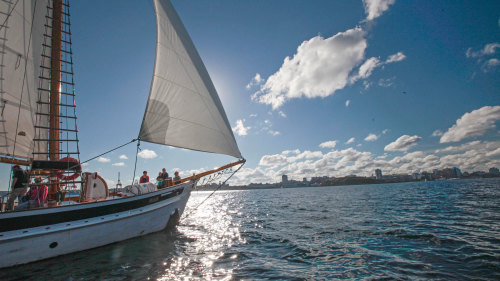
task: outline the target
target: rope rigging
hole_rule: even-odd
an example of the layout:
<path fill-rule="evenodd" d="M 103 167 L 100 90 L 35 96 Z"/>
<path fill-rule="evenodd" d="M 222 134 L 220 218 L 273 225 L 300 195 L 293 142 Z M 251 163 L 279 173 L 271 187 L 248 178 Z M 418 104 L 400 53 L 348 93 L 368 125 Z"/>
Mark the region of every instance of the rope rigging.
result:
<path fill-rule="evenodd" d="M 217 188 L 212 192 L 203 200 L 187 214 L 183 216 L 182 221 L 186 219 L 191 215 L 203 204 L 217 191 L 235 174 L 243 167 L 246 162 L 244 162 L 233 172 L 232 173 L 232 168 L 227 169 L 216 173 L 209 177 L 204 184 L 197 186 L 199 187 L 207 184 L 221 177 L 222 177 L 222 175 L 231 173 L 231 174 L 226 180 L 219 184 Z"/>

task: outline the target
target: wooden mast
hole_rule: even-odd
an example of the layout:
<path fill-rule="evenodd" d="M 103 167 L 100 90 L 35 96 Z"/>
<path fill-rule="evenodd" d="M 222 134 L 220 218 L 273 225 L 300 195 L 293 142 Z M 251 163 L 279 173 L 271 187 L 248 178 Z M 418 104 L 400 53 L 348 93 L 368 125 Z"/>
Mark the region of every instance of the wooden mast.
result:
<path fill-rule="evenodd" d="M 61 98 L 60 100 L 61 82 L 62 39 L 63 17 L 63 0 L 53 0 L 52 19 L 51 46 L 50 88 L 50 101 L 49 122 L 50 126 L 49 133 L 49 160 L 54 161 L 60 160 L 60 110 Z M 59 190 L 59 179 L 53 176 L 50 180 L 50 186 L 48 194 L 48 199 L 57 200 L 57 194 Z"/>
<path fill-rule="evenodd" d="M 63 11 L 63 0 L 53 0 L 53 4 L 51 44 L 51 59 L 50 103 L 50 121 L 49 144 L 49 156 L 50 160 L 59 160 L 60 152 L 60 114 L 60 106 L 61 68 L 62 31 L 63 21 L 62 17 Z"/>

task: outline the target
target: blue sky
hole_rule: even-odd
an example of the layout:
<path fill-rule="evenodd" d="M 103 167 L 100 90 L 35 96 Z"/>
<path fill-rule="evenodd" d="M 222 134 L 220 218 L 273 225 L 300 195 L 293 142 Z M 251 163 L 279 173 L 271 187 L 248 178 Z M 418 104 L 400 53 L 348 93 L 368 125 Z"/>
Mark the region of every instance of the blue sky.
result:
<path fill-rule="evenodd" d="M 500 1 L 419 1 L 413 2 L 393 0 L 325 1 L 184 1 L 172 0 L 216 86 L 243 155 L 248 161 L 243 170 L 236 175 L 231 183 L 278 182 L 284 173 L 293 179 L 315 176 L 371 175 L 377 167 L 385 173 L 407 173 L 456 166 L 464 171 L 481 170 L 500 165 L 500 132 L 498 128 L 500 117 Z M 149 92 L 155 53 L 155 21 L 152 1 L 71 1 L 72 29 L 81 159 L 85 160 L 133 139 L 138 134 Z M 154 175 L 164 167 L 171 173 L 175 168 L 185 175 L 223 165 L 235 159 L 225 156 L 184 150 L 143 143 L 137 170 L 147 170 Z M 131 182 L 135 156 L 134 144 L 88 164 L 85 169 L 98 172 L 113 185 L 119 171 L 124 182 Z"/>

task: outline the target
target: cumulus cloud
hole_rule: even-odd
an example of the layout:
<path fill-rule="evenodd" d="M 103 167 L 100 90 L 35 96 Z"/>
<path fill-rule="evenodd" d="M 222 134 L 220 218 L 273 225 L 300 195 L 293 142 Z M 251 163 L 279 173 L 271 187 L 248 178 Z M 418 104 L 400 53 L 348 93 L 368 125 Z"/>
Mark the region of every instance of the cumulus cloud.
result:
<path fill-rule="evenodd" d="M 290 99 L 304 97 L 310 98 L 319 97 L 325 97 L 333 94 L 338 90 L 343 89 L 348 83 L 349 72 L 363 60 L 367 43 L 364 37 L 366 33 L 362 28 L 356 27 L 327 38 L 317 36 L 303 42 L 298 48 L 296 53 L 292 58 L 286 57 L 280 69 L 268 78 L 259 91 L 252 95 L 252 100 L 262 103 L 272 105 L 273 109 L 277 109 Z"/>
<path fill-rule="evenodd" d="M 356 140 L 354 139 L 356 138 L 352 137 L 344 144 L 350 144 L 354 142 Z"/>
<path fill-rule="evenodd" d="M 123 162 L 116 162 L 118 163 L 113 163 L 112 166 L 125 166 L 125 163 Z"/>
<path fill-rule="evenodd" d="M 119 159 L 126 160 L 129 158 L 125 155 L 121 155 L 120 154 Z"/>
<path fill-rule="evenodd" d="M 383 13 L 389 9 L 389 6 L 395 3 L 395 0 L 363 0 L 364 7 L 365 9 L 365 13 L 367 14 L 367 18 L 366 19 L 370 21 L 382 15 Z"/>
<path fill-rule="evenodd" d="M 482 48 L 478 50 L 474 50 L 473 48 L 468 48 L 466 52 L 466 57 L 469 58 L 474 59 L 481 64 L 481 68 L 485 73 L 493 70 L 500 66 L 500 60 L 497 58 L 493 58 L 485 59 L 489 56 L 492 56 L 496 54 L 498 49 L 500 49 L 500 43 L 495 42 L 487 44 Z"/>
<path fill-rule="evenodd" d="M 364 62 L 367 45 L 366 37 L 367 33 L 362 27 L 358 26 L 327 38 L 317 36 L 303 42 L 297 49 L 296 53 L 292 56 L 287 56 L 278 71 L 271 75 L 266 80 L 259 76 L 254 77 L 247 87 L 248 88 L 260 81 L 260 89 L 250 97 L 253 101 L 269 105 L 275 110 L 289 100 L 303 97 L 307 98 L 326 97 L 331 95 L 360 79 L 365 79 L 371 75 L 375 68 L 385 64 L 403 60 L 406 56 L 401 52 L 391 55 L 384 63 L 375 57 L 370 58 Z M 363 0 L 364 5 L 368 20 L 373 20 L 387 10 L 396 0 Z M 363 83 L 366 90 L 372 83 Z M 358 71 L 352 71 L 359 65 Z"/>
<path fill-rule="evenodd" d="M 382 132 L 382 134 L 387 134 L 385 133 L 389 132 L 389 129 L 384 129 Z"/>
<path fill-rule="evenodd" d="M 349 107 L 350 103 L 350 100 L 346 100 L 345 105 L 347 107 Z"/>
<path fill-rule="evenodd" d="M 236 126 L 232 128 L 233 132 L 240 136 L 244 136 L 248 134 L 248 130 L 252 129 L 250 128 L 252 127 L 245 127 L 243 122 L 245 121 L 240 119 L 236 121 Z"/>
<path fill-rule="evenodd" d="M 325 154 L 318 151 L 306 151 L 302 152 L 298 149 L 284 151 L 279 154 L 269 155 L 264 155 L 255 169 L 244 168 L 231 179 L 230 184 L 243 184 L 251 182 L 273 183 L 281 181 L 281 176 L 286 173 L 290 179 L 300 180 L 304 177 L 323 176 L 330 176 L 339 177 L 354 174 L 364 176 L 369 176 L 374 173 L 374 169 L 380 169 L 386 174 L 407 174 L 417 171 L 429 171 L 451 167 L 458 167 L 464 171 L 486 170 L 491 167 L 500 167 L 500 141 L 474 141 L 456 146 L 450 146 L 438 151 L 427 152 L 421 151 L 415 151 L 390 158 L 390 154 L 376 155 L 372 153 L 351 148 L 340 150 L 333 150 Z"/>
<path fill-rule="evenodd" d="M 371 133 L 363 140 L 368 141 L 376 141 L 379 137 L 378 135 Z"/>
<path fill-rule="evenodd" d="M 435 130 L 432 134 L 432 136 L 437 137 L 438 136 L 442 136 L 443 134 L 444 133 L 440 130 Z"/>
<path fill-rule="evenodd" d="M 360 78 L 366 78 L 370 76 L 371 76 L 372 73 L 374 69 L 380 65 L 380 60 L 377 58 L 373 57 L 367 60 L 360 66 L 358 74 Z"/>
<path fill-rule="evenodd" d="M 486 106 L 479 109 L 471 111 L 470 113 L 465 113 L 462 117 L 457 120 L 455 125 L 450 128 L 441 136 L 440 143 L 457 142 L 467 138 L 481 136 L 488 131 L 496 128 L 495 122 L 500 119 L 500 106 Z"/>
<path fill-rule="evenodd" d="M 287 116 L 283 111 L 279 111 L 279 115 L 284 118 L 288 117 Z"/>
<path fill-rule="evenodd" d="M 107 163 L 111 161 L 109 158 L 104 157 L 101 157 L 97 158 L 97 161 L 103 163 Z"/>
<path fill-rule="evenodd" d="M 397 62 L 404 60 L 406 57 L 403 52 L 399 52 L 395 54 L 388 57 L 388 58 L 385 62 L 386 64 L 390 63 Z"/>
<path fill-rule="evenodd" d="M 288 163 L 287 158 L 285 155 L 280 154 L 276 154 L 274 155 L 264 155 L 260 160 L 259 165 L 266 166 L 274 166 L 283 165 Z"/>
<path fill-rule="evenodd" d="M 268 132 L 270 135 L 275 136 L 280 135 L 280 132 L 278 131 L 276 131 L 269 129 Z"/>
<path fill-rule="evenodd" d="M 482 49 L 476 51 L 475 52 L 473 48 L 468 48 L 466 52 L 466 57 L 469 58 L 476 58 L 484 56 L 493 55 L 497 52 L 495 51 L 500 48 L 500 43 L 494 42 L 495 43 L 490 43 L 485 45 Z"/>
<path fill-rule="evenodd" d="M 497 149 L 490 152 L 486 153 L 486 156 L 491 157 L 496 157 L 500 156 L 500 147 L 498 148 Z"/>
<path fill-rule="evenodd" d="M 138 153 L 138 157 L 145 159 L 152 159 L 157 157 L 158 156 L 155 151 L 147 149 L 144 149 Z"/>
<path fill-rule="evenodd" d="M 256 74 L 252 79 L 246 86 L 246 89 L 250 89 L 252 86 L 256 85 L 260 85 L 263 81 L 263 80 L 260 74 L 258 73 L 256 73 Z"/>
<path fill-rule="evenodd" d="M 336 146 L 337 142 L 338 141 L 334 140 L 332 141 L 327 141 L 320 144 L 319 147 L 324 148 L 334 148 Z"/>
<path fill-rule="evenodd" d="M 492 58 L 488 60 L 483 64 L 482 69 L 484 72 L 488 72 L 491 71 L 497 67 L 500 66 L 500 60 L 499 60 L 495 58 Z"/>
<path fill-rule="evenodd" d="M 353 83 L 360 79 L 365 79 L 371 76 L 374 70 L 378 67 L 388 64 L 401 61 L 407 57 L 401 52 L 395 54 L 388 57 L 385 62 L 381 62 L 378 58 L 373 57 L 365 61 L 358 69 L 358 73 L 350 78 L 350 83 Z M 369 89 L 370 83 L 364 80 L 364 85 L 365 89 Z M 380 85 L 380 80 L 379 83 Z"/>
<path fill-rule="evenodd" d="M 412 136 L 407 135 L 403 135 L 393 142 L 385 146 L 384 150 L 387 151 L 406 151 L 410 148 L 416 145 L 422 138 L 416 135 Z"/>
<path fill-rule="evenodd" d="M 394 83 L 395 78 L 393 77 L 394 78 L 380 79 L 379 78 L 378 85 L 381 87 L 389 87 L 393 85 Z"/>

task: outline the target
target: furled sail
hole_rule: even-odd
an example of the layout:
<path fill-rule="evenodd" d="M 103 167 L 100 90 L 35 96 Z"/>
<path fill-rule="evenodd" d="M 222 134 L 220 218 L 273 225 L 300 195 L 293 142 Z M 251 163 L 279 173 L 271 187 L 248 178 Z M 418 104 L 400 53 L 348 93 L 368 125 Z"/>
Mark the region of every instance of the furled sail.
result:
<path fill-rule="evenodd" d="M 35 132 L 34 126 L 38 92 L 42 47 L 47 8 L 47 0 L 18 0 L 14 1 L 0 1 L 0 125 L 0 154 L 30 159 L 35 146 L 33 140 Z M 35 149 L 46 153 L 47 146 Z"/>
<path fill-rule="evenodd" d="M 154 72 L 149 99 L 139 135 L 140 139 L 144 141 L 195 150 L 230 155 L 241 159 L 241 154 L 239 150 L 221 102 L 207 71 L 186 30 L 169 0 L 154 0 L 157 20 L 157 35 L 156 58 Z"/>

